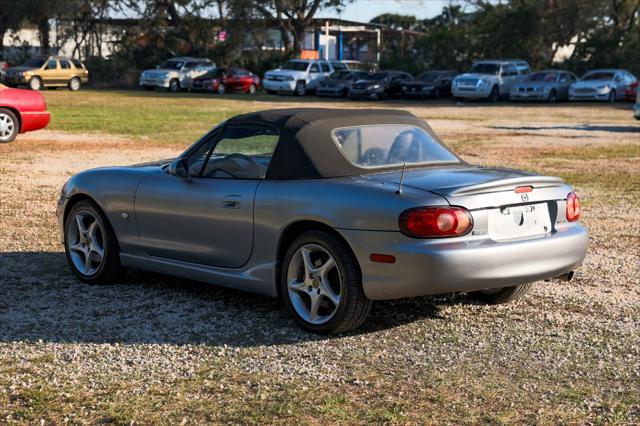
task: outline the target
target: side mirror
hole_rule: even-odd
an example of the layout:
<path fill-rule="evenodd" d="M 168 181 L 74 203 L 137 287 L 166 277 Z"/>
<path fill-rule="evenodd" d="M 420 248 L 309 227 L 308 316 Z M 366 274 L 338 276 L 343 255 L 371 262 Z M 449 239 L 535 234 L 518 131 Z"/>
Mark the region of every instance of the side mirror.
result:
<path fill-rule="evenodd" d="M 190 181 L 191 179 L 188 159 L 184 158 L 179 158 L 170 164 L 168 171 L 171 175 Z"/>

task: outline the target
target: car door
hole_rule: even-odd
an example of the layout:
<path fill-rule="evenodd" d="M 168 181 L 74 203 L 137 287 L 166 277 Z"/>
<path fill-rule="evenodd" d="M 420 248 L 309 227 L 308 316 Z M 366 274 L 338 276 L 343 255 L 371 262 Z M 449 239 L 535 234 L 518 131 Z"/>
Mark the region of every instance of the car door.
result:
<path fill-rule="evenodd" d="M 558 88 L 557 90 L 558 98 L 562 100 L 567 100 L 568 98 L 569 87 L 576 81 L 575 77 L 570 74 L 571 73 L 562 72 L 559 77 Z"/>
<path fill-rule="evenodd" d="M 58 61 L 54 58 L 50 58 L 44 65 L 41 71 L 41 76 L 42 82 L 46 85 L 53 85 L 60 84 L 60 73 Z"/>
<path fill-rule="evenodd" d="M 147 255 L 157 257 L 217 267 L 232 268 L 240 267 L 248 261 L 253 247 L 253 208 L 256 189 L 263 178 L 278 140 L 278 131 L 266 125 L 229 125 L 211 133 L 202 143 L 186 155 L 189 166 L 189 178 L 182 178 L 165 171 L 147 177 L 139 184 L 135 199 L 135 213 L 141 245 Z"/>
<path fill-rule="evenodd" d="M 518 77 L 518 73 L 516 67 L 511 64 L 507 64 L 502 67 L 502 84 L 500 88 L 500 94 L 509 94 L 512 86 L 515 84 Z"/>
<path fill-rule="evenodd" d="M 321 72 L 320 64 L 317 62 L 313 62 L 309 67 L 309 82 L 307 83 L 307 87 L 313 89 L 311 88 L 315 88 L 320 79 L 324 76 Z"/>

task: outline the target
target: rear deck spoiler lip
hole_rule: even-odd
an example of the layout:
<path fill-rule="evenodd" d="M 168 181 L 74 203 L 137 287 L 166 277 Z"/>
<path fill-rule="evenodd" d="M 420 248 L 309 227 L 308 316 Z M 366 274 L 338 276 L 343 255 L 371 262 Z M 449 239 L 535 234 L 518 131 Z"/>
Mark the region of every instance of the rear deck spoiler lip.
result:
<path fill-rule="evenodd" d="M 438 195 L 457 196 L 475 195 L 478 194 L 514 190 L 519 186 L 532 186 L 534 189 L 539 188 L 562 186 L 564 182 L 561 178 L 548 176 L 524 176 L 515 178 L 499 179 L 494 181 L 486 182 L 469 186 L 451 188 L 448 192 L 446 187 L 433 190 L 433 192 L 440 194 Z"/>

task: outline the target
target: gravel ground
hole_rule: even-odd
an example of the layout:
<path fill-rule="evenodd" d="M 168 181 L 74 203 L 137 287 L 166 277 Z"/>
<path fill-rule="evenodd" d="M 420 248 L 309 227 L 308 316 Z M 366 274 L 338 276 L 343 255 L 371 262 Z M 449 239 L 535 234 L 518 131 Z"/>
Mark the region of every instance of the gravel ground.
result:
<path fill-rule="evenodd" d="M 581 106 L 579 120 L 571 107 L 474 107 L 412 108 L 414 113 L 428 118 L 435 130 L 470 162 L 538 170 L 563 176 L 576 185 L 585 205 L 584 222 L 592 234 L 589 255 L 572 282 L 540 282 L 521 302 L 497 307 L 475 304 L 465 297 L 431 297 L 376 303 L 368 322 L 356 333 L 328 338 L 303 333 L 273 300 L 226 289 L 145 273 L 130 273 L 122 283 L 106 286 L 83 286 L 72 276 L 57 238 L 54 208 L 59 189 L 69 174 L 94 166 L 131 163 L 172 156 L 185 147 L 102 135 L 45 131 L 23 136 L 16 143 L 0 146 L 0 422 L 19 423 L 272 423 L 384 422 L 401 423 L 640 423 L 640 130 L 628 111 L 602 106 Z"/>

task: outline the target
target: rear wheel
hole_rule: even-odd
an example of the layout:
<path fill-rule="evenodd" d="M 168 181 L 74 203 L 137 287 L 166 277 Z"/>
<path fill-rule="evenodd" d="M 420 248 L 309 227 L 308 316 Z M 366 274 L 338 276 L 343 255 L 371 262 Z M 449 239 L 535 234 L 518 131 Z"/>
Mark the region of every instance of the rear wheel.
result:
<path fill-rule="evenodd" d="M 0 143 L 7 143 L 13 141 L 17 135 L 19 131 L 19 122 L 16 116 L 12 111 L 5 108 L 0 108 Z"/>
<path fill-rule="evenodd" d="M 42 80 L 38 77 L 32 77 L 29 81 L 28 85 L 30 89 L 36 91 L 41 90 L 42 86 Z"/>
<path fill-rule="evenodd" d="M 608 100 L 611 103 L 615 103 L 616 101 L 616 92 L 613 88 L 610 92 L 610 94 Z"/>
<path fill-rule="evenodd" d="M 71 79 L 68 84 L 68 89 L 72 91 L 77 91 L 79 90 L 81 86 L 81 82 L 79 78 L 75 77 Z"/>
<path fill-rule="evenodd" d="M 308 331 L 321 334 L 334 334 L 352 330 L 360 326 L 368 315 L 372 303 L 363 292 L 360 270 L 355 257 L 347 245 L 334 235 L 323 231 L 309 231 L 299 236 L 288 248 L 283 259 L 280 282 L 280 289 L 284 304 L 299 324 Z"/>
<path fill-rule="evenodd" d="M 110 283 L 118 279 L 123 274 L 124 270 L 119 261 L 119 246 L 115 235 L 108 221 L 100 209 L 92 202 L 87 200 L 79 202 L 73 206 L 66 219 L 64 229 L 64 243 L 67 260 L 74 273 L 81 281 L 91 284 L 101 284 Z"/>
<path fill-rule="evenodd" d="M 519 299 L 529 292 L 533 284 L 533 282 L 516 286 L 493 289 L 482 290 L 468 293 L 469 297 L 488 304 L 502 304 L 511 302 Z"/>

